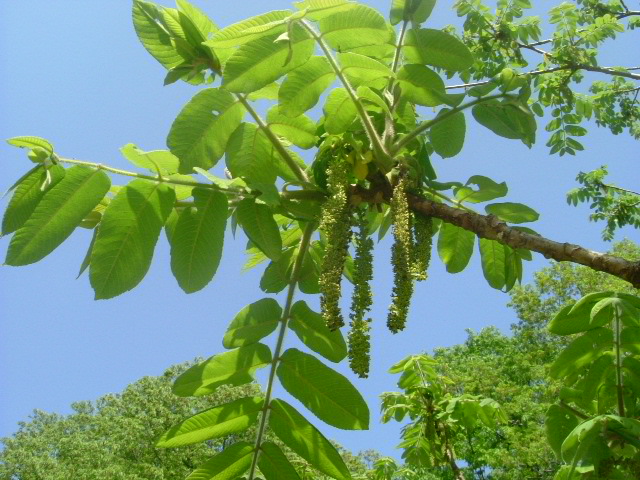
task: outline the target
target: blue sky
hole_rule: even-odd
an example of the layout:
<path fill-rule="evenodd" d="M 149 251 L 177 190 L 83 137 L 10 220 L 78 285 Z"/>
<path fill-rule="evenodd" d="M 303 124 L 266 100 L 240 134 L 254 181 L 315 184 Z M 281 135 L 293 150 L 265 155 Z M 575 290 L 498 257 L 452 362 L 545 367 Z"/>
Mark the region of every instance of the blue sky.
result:
<path fill-rule="evenodd" d="M 162 235 L 150 270 L 139 288 L 110 301 L 95 301 L 86 276 L 75 279 L 90 238 L 90 231 L 80 229 L 48 258 L 26 268 L 0 267 L 0 436 L 10 435 L 34 408 L 66 414 L 72 402 L 122 390 L 128 384 L 145 375 L 159 375 L 167 366 L 222 351 L 221 339 L 229 321 L 245 305 L 266 296 L 257 288 L 262 268 L 242 274 L 244 238 L 227 236 L 224 259 L 213 282 L 203 291 L 187 296 L 180 289 L 170 273 L 167 242 Z M 181 108 L 199 89 L 182 83 L 163 88 L 164 69 L 141 47 L 131 26 L 129 1 L 26 0 L 0 3 L 0 138 L 34 134 L 51 140 L 61 155 L 131 169 L 117 149 L 131 141 L 146 150 L 163 149 L 170 125 Z M 447 274 L 435 258 L 427 282 L 418 285 L 407 330 L 394 336 L 384 328 L 391 287 L 388 240 L 378 246 L 375 269 L 373 373 L 368 380 L 355 379 L 344 364 L 338 367 L 364 392 L 372 413 L 372 429 L 368 432 L 345 432 L 314 422 L 329 436 L 353 451 L 374 448 L 387 455 L 397 455 L 398 425 L 379 425 L 378 394 L 395 388 L 395 378 L 385 372 L 390 365 L 407 355 L 465 341 L 465 328 L 479 329 L 492 324 L 506 331 L 516 318 L 506 306 L 508 295 L 490 288 L 482 278 L 477 252 L 468 270 L 456 275 Z M 569 207 L 564 193 L 575 186 L 575 174 L 609 163 L 612 181 L 637 190 L 640 180 L 637 165 L 638 143 L 624 135 L 614 136 L 593 126 L 584 141 L 587 151 L 576 157 L 547 156 L 546 132 L 540 128 L 538 145 L 529 150 L 519 142 L 501 139 L 468 118 L 469 133 L 461 156 L 434 162 L 442 180 L 463 180 L 478 173 L 509 184 L 508 201 L 526 203 L 542 214 L 534 228 L 551 239 L 576 243 L 599 251 L 609 247 L 599 239 L 601 226 L 587 222 L 588 209 Z M 221 27 L 268 9 L 290 8 L 290 2 L 283 0 L 228 2 L 196 1 Z M 23 151 L 0 143 L 0 190 L 4 192 L 30 165 Z M 639 51 L 629 38 L 608 50 L 603 64 L 639 64 Z M 446 2 L 440 2 L 427 26 L 437 28 L 456 21 Z M 526 278 L 547 262 L 538 254 L 526 267 Z M 390 1 L 364 1 L 386 13 Z M 627 229 L 619 234 L 639 241 L 638 232 Z M 0 248 L 4 253 L 9 239 L 2 238 Z M 291 335 L 286 344 L 297 346 Z M 308 299 L 317 309 L 317 298 Z M 278 387 L 276 395 L 287 395 Z"/>

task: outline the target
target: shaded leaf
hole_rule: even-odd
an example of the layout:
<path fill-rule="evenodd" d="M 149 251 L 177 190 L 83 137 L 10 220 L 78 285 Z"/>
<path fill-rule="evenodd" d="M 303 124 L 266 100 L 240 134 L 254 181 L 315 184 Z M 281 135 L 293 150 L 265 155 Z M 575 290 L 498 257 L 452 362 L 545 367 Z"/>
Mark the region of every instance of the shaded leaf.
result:
<path fill-rule="evenodd" d="M 343 360 L 347 354 L 347 347 L 341 331 L 338 329 L 331 331 L 326 325 L 326 323 L 320 314 L 312 311 L 304 301 L 298 301 L 292 306 L 289 327 L 307 347 L 331 361 L 337 363 Z"/>
<path fill-rule="evenodd" d="M 430 130 L 430 135 L 431 143 L 436 153 L 445 158 L 453 157 L 460 153 L 464 144 L 466 129 L 465 117 L 463 112 L 458 112 L 435 124 Z M 451 109 L 444 108 L 439 112 L 438 116 L 447 113 Z"/>
<path fill-rule="evenodd" d="M 519 223 L 532 222 L 538 220 L 539 214 L 531 208 L 523 204 L 517 203 L 505 202 L 503 203 L 496 203 L 485 206 L 485 210 L 488 214 L 493 215 L 506 222 L 515 223 Z"/>
<path fill-rule="evenodd" d="M 254 450 L 254 446 L 248 442 L 240 441 L 226 448 L 209 460 L 203 464 L 188 476 L 186 480 L 235 480 L 249 469 L 252 459 Z"/>
<path fill-rule="evenodd" d="M 296 117 L 291 117 L 281 114 L 278 105 L 274 105 L 267 113 L 267 122 L 270 129 L 277 135 L 283 137 L 300 148 L 307 149 L 314 147 L 317 140 L 315 122 L 305 115 L 300 115 Z"/>
<path fill-rule="evenodd" d="M 273 260 L 278 260 L 282 254 L 282 241 L 277 223 L 274 219 L 272 211 L 268 206 L 256 202 L 251 198 L 246 198 L 238 203 L 236 211 L 239 224 L 241 225 L 247 236 L 263 253 Z"/>
<path fill-rule="evenodd" d="M 598 327 L 587 332 L 574 340 L 563 350 L 550 367 L 549 374 L 554 378 L 561 378 L 567 376 L 595 360 L 603 351 L 610 350 L 613 342 L 613 335 L 612 331 L 603 327 Z"/>
<path fill-rule="evenodd" d="M 266 441 L 262 443 L 260 447 L 261 451 L 258 461 L 258 465 L 266 480 L 300 480 L 297 472 L 280 448 L 274 443 Z"/>
<path fill-rule="evenodd" d="M 443 80 L 437 73 L 425 66 L 414 64 L 406 64 L 397 72 L 397 80 L 400 86 L 404 98 L 410 102 L 425 106 L 437 106 L 447 102 L 447 99 Z"/>
<path fill-rule="evenodd" d="M 403 45 L 403 52 L 407 59 L 407 63 L 424 64 L 431 65 L 451 71 L 460 71 L 465 70 L 471 67 L 474 60 L 472 55 L 468 48 L 459 40 L 454 36 L 441 30 L 429 29 L 412 29 L 407 32 L 405 41 Z"/>
<path fill-rule="evenodd" d="M 485 278 L 491 287 L 499 290 L 503 288 L 506 281 L 505 258 L 505 253 L 504 246 L 500 243 L 496 241 L 483 238 L 479 238 L 479 248 L 483 273 Z"/>
<path fill-rule="evenodd" d="M 304 0 L 293 3 L 300 10 L 306 10 L 306 17 L 316 21 L 335 14 L 347 11 L 357 6 L 357 3 L 346 0 Z"/>
<path fill-rule="evenodd" d="M 440 229 L 438 240 L 438 252 L 449 273 L 458 273 L 465 269 L 468 264 L 473 252 L 473 248 L 475 241 L 475 234 L 454 225 L 447 223 L 443 223 Z"/>
<path fill-rule="evenodd" d="M 223 346 L 228 349 L 252 344 L 267 336 L 274 331 L 281 319 L 282 314 L 282 310 L 278 303 L 272 298 L 264 298 L 245 307 L 237 314 L 229 325 L 223 339 Z"/>
<path fill-rule="evenodd" d="M 557 458 L 561 460 L 561 447 L 568 434 L 578 425 L 579 420 L 566 409 L 558 405 L 551 405 L 547 411 L 545 418 L 545 429 L 547 438 L 549 445 L 553 450 Z"/>
<path fill-rule="evenodd" d="M 354 87 L 365 85 L 381 88 L 387 83 L 387 79 L 393 75 L 393 73 L 390 68 L 376 60 L 360 54 L 347 52 L 338 54 L 338 59 L 343 73 Z"/>
<path fill-rule="evenodd" d="M 337 87 L 331 91 L 327 98 L 323 109 L 325 117 L 324 126 L 325 130 L 331 134 L 340 134 L 345 132 L 357 117 L 357 112 L 356 107 L 351 98 L 345 89 L 341 87 Z"/>

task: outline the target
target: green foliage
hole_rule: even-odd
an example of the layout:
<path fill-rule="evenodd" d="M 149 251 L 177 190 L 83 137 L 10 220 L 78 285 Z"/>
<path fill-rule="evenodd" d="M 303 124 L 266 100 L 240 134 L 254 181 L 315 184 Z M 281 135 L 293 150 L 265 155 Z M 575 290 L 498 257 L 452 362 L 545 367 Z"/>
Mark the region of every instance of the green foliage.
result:
<path fill-rule="evenodd" d="M 573 154 L 584 147 L 575 139 L 587 132 L 580 124 L 592 116 L 615 133 L 627 128 L 637 134 L 637 76 L 627 68 L 598 67 L 597 50 L 606 41 L 635 26 L 624 2 L 561 4 L 551 9 L 552 39 L 540 40 L 540 20 L 523 14 L 532 4 L 527 0 L 499 1 L 495 12 L 477 0 L 458 0 L 454 7 L 465 20 L 461 30 L 421 28 L 435 6 L 434 0 L 393 0 L 389 22 L 372 7 L 344 0 L 307 0 L 294 3 L 297 9 L 268 12 L 220 29 L 188 0 L 177 0 L 176 9 L 134 0 L 132 10 L 135 31 L 144 48 L 167 70 L 165 85 L 181 80 L 196 86 L 220 82 L 195 94 L 177 115 L 166 140 L 170 151 L 143 152 L 131 143 L 121 149 L 124 156 L 148 175 L 60 157 L 51 143 L 38 137 L 14 137 L 8 143 L 28 150 L 27 157 L 38 165 L 14 185 L 14 193 L 1 225 L 3 234 L 13 233 L 5 264 L 26 265 L 46 257 L 79 226 L 96 229 L 80 272 L 88 268 L 96 298 L 112 298 L 135 287 L 147 272 L 163 226 L 171 243 L 171 268 L 180 287 L 189 294 L 205 287 L 213 278 L 223 254 L 223 240 L 228 218 L 234 231 L 239 224 L 248 239 L 249 268 L 270 259 L 259 284 L 264 293 L 286 292 L 282 304 L 268 297 L 243 308 L 232 321 L 222 344 L 229 350 L 193 366 L 177 378 L 172 391 L 180 396 L 214 395 L 221 387 L 251 384 L 257 369 L 270 367 L 264 399 L 240 399 L 220 404 L 179 423 L 161 438 L 162 446 L 176 446 L 255 428 L 255 442 L 236 442 L 201 465 L 188 478 L 234 478 L 240 475 L 295 478 L 294 467 L 266 437 L 269 425 L 281 441 L 322 473 L 337 479 L 350 478 L 349 470 L 335 447 L 300 412 L 272 395 L 275 378 L 316 417 L 338 428 L 366 429 L 370 418 L 365 401 L 348 380 L 308 353 L 284 347 L 287 330 L 293 330 L 307 348 L 336 363 L 349 355 L 354 372 L 367 375 L 369 342 L 365 312 L 370 308 L 371 236 L 378 230 L 380 239 L 393 223 L 394 290 L 387 324 L 394 333 L 405 327 L 415 280 L 426 278 L 433 231 L 439 227 L 438 251 L 449 273 L 461 272 L 469 264 L 477 236 L 484 277 L 492 288 L 510 290 L 522 279 L 522 262 L 532 255 L 502 234 L 489 237 L 456 218 L 475 211 L 473 205 L 507 196 L 508 186 L 478 174 L 462 181 L 439 182 L 430 154 L 451 158 L 463 150 L 469 108 L 475 121 L 501 137 L 519 140 L 530 148 L 538 136 L 536 117 L 550 110 L 550 153 Z M 447 467 L 459 478 L 453 447 L 461 439 L 495 427 L 503 412 L 487 395 L 452 391 L 428 357 L 411 357 L 394 368 L 409 406 L 385 405 L 398 420 L 409 414 L 413 423 L 403 431 L 406 462 L 420 468 Z M 589 330 L 571 344 L 552 366 L 553 375 L 577 381 L 587 365 L 597 366 L 584 377 L 605 382 L 611 345 L 625 345 L 628 356 L 613 365 L 632 372 L 636 353 L 635 314 L 627 297 L 609 296 L 609 303 L 595 304 L 588 322 Z M 615 416 L 604 409 L 561 444 L 561 455 L 582 463 L 598 428 L 612 428 L 616 435 L 633 428 L 622 411 Z M 486 204 L 490 224 L 537 221 L 536 210 L 517 202 Z M 594 189 L 575 197 L 595 200 L 596 215 L 610 215 L 617 224 L 635 222 L 633 208 L 620 199 L 598 203 Z M 340 305 L 342 275 L 356 283 L 349 352 L 339 329 L 344 323 Z M 453 206 L 440 227 L 410 211 L 422 202 L 434 210 L 443 201 Z M 611 84 L 593 83 L 589 95 L 572 91 L 571 85 L 582 80 L 582 70 L 613 76 Z M 321 315 L 294 299 L 296 291 L 320 295 Z M 570 321 L 555 331 L 569 331 L 586 325 L 581 312 L 561 310 Z M 613 311 L 626 327 L 612 344 L 607 326 Z M 113 186 L 105 171 L 135 178 L 129 184 Z M 355 216 L 362 226 L 355 241 L 356 260 L 349 255 Z M 322 118 L 305 116 L 326 94 Z M 223 179 L 210 171 L 224 154 L 226 167 Z M 252 101 L 271 101 L 264 120 Z M 524 52 L 543 54 L 533 71 Z M 306 162 L 288 147 L 293 146 L 311 151 Z M 611 214 L 610 203 L 628 207 L 622 214 Z M 444 85 L 455 74 L 464 85 Z M 261 343 L 276 331 L 273 348 Z M 471 453 L 470 468 L 484 464 Z M 426 398 L 429 409 L 417 418 Z M 445 105 L 438 112 L 420 109 Z"/>

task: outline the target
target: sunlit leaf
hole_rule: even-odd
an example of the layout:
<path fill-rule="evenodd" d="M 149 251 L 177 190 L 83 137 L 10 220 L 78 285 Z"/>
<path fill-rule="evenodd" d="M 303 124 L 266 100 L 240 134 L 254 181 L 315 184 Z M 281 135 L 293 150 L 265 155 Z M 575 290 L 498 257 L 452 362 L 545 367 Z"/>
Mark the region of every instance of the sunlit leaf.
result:
<path fill-rule="evenodd" d="M 155 447 L 168 448 L 189 445 L 211 439 L 229 436 L 242 432 L 255 423 L 264 405 L 264 398 L 256 397 L 241 398 L 231 402 L 205 410 L 189 418 L 174 426 L 160 437 Z"/>
<path fill-rule="evenodd" d="M 437 246 L 439 255 L 446 267 L 449 273 L 458 273 L 464 270 L 468 264 L 473 252 L 473 248 L 475 241 L 475 234 L 469 231 L 445 222 L 440 229 Z"/>
<path fill-rule="evenodd" d="M 494 215 L 505 222 L 518 223 L 532 222 L 538 220 L 539 214 L 534 210 L 524 204 L 505 202 L 503 203 L 496 203 L 485 206 L 485 211 L 489 214 Z"/>
<path fill-rule="evenodd" d="M 222 192 L 196 187 L 193 191 L 194 205 L 185 209 L 181 212 L 173 233 L 171 243 L 171 269 L 181 288 L 187 293 L 192 293 L 202 289 L 211 281 L 219 265 L 223 250 L 224 235 L 228 213 L 228 204 L 226 196 Z"/>
<path fill-rule="evenodd" d="M 390 68 L 376 60 L 370 58 L 364 55 L 349 52 L 347 53 L 339 53 L 338 58 L 342 71 L 352 85 L 356 87 L 363 85 L 373 86 L 378 88 L 382 88 L 393 74 Z"/>
<path fill-rule="evenodd" d="M 134 0 L 133 5 L 133 20 L 135 31 L 141 43 L 150 54 L 167 69 L 173 68 L 181 64 L 185 59 L 177 50 L 173 43 L 168 31 L 164 28 L 160 22 L 162 15 L 162 8 L 150 2 L 139 0 Z"/>
<path fill-rule="evenodd" d="M 291 310 L 291 318 L 289 322 L 289 328 L 295 332 L 298 337 L 307 347 L 331 361 L 336 363 L 341 361 L 347 356 L 347 346 L 340 330 L 338 329 L 331 331 L 326 325 L 326 323 L 320 314 L 312 311 L 304 301 L 298 301 L 293 306 Z"/>
<path fill-rule="evenodd" d="M 312 148 L 317 142 L 315 122 L 305 115 L 300 115 L 296 117 L 291 117 L 281 114 L 278 105 L 274 105 L 267 113 L 267 122 L 272 131 L 277 135 L 283 137 L 295 145 L 301 148 L 306 149 Z"/>
<path fill-rule="evenodd" d="M 320 20 L 319 27 L 323 39 L 329 46 L 336 50 L 341 51 L 360 46 L 382 44 L 388 40 L 389 35 L 384 17 L 377 10 L 359 3 L 357 6 L 347 11 L 333 14 Z"/>
<path fill-rule="evenodd" d="M 282 33 L 286 30 L 286 26 L 282 21 L 293 13 L 291 10 L 276 10 L 252 17 L 230 25 L 218 31 L 206 44 L 216 49 L 233 47 L 244 44 L 250 41 L 264 36 Z"/>
<path fill-rule="evenodd" d="M 223 339 L 223 346 L 228 349 L 253 344 L 273 332 L 281 320 L 282 310 L 278 303 L 273 298 L 264 298 L 245 307 L 237 314 L 229 325 Z"/>
<path fill-rule="evenodd" d="M 505 257 L 505 253 L 504 246 L 500 243 L 494 240 L 479 238 L 479 248 L 483 273 L 485 278 L 491 287 L 499 290 L 503 288 L 506 282 Z"/>
<path fill-rule="evenodd" d="M 344 12 L 354 8 L 358 5 L 356 2 L 345 0 L 304 0 L 293 3 L 300 10 L 306 10 L 306 17 L 316 21 L 335 14 Z"/>
<path fill-rule="evenodd" d="M 48 153 L 50 154 L 54 153 L 54 148 L 52 144 L 47 140 L 43 138 L 35 136 L 18 136 L 7 139 L 7 143 L 15 147 L 32 149 L 37 147 L 42 148 Z"/>
<path fill-rule="evenodd" d="M 430 135 L 431 143 L 436 153 L 445 158 L 453 157 L 460 153 L 464 144 L 466 129 L 465 117 L 463 112 L 458 112 L 451 115 L 447 118 L 434 125 L 430 130 Z M 438 116 L 445 114 L 451 110 L 444 107 L 439 113 Z"/>
<path fill-rule="evenodd" d="M 272 357 L 269 347 L 260 343 L 255 343 L 213 356 L 206 360 L 191 367 L 177 378 L 172 389 L 173 393 L 182 397 L 208 395 L 221 385 L 231 385 L 236 386 L 249 383 L 254 380 L 254 373 L 257 369 L 265 367 L 271 363 Z"/>
<path fill-rule="evenodd" d="M 192 173 L 195 166 L 207 170 L 217 163 L 224 153 L 231 136 L 240 124 L 244 114 L 244 107 L 227 91 L 217 88 L 201 90 L 185 105 L 173 123 L 167 139 L 167 144 L 172 152 L 180 160 L 180 173 Z"/>
<path fill-rule="evenodd" d="M 102 199 L 109 190 L 111 183 L 109 178 L 103 171 L 82 166 L 75 166 L 66 170 L 64 178 L 46 192 L 24 224 L 14 234 L 9 245 L 5 261 L 7 265 L 19 266 L 34 263 L 45 257 L 61 244 L 69 236 L 82 220 Z"/>
<path fill-rule="evenodd" d="M 610 350 L 613 342 L 613 334 L 611 330 L 603 327 L 599 327 L 588 331 L 574 340 L 563 350 L 550 367 L 549 373 L 554 378 L 561 378 L 567 376 L 593 361 L 605 350 Z"/>
<path fill-rule="evenodd" d="M 357 389 L 350 383 L 348 379 L 325 365 L 313 356 L 300 351 L 294 348 L 290 348 L 281 356 L 277 374 L 284 388 L 319 418 L 328 424 L 338 428 L 353 430 L 368 429 L 369 421 L 369 411 L 366 403 Z"/>
<path fill-rule="evenodd" d="M 299 480 L 300 478 L 297 472 L 281 449 L 275 443 L 266 441 L 262 443 L 260 448 L 261 452 L 258 461 L 258 465 L 266 480 Z"/>
<path fill-rule="evenodd" d="M 455 191 L 456 200 L 474 203 L 478 203 L 505 196 L 508 192 L 508 188 L 505 182 L 498 183 L 487 177 L 479 175 L 474 175 L 467 180 L 465 186 L 456 188 Z M 470 185 L 475 185 L 479 188 L 475 189 L 471 188 Z"/>
<path fill-rule="evenodd" d="M 324 127 L 327 132 L 333 134 L 339 134 L 345 132 L 352 123 L 356 119 L 357 113 L 356 107 L 346 90 L 342 86 L 332 90 L 326 100 L 324 107 L 325 120 Z"/>
<path fill-rule="evenodd" d="M 180 164 L 179 159 L 169 151 L 161 150 L 149 151 L 145 152 L 132 143 L 129 143 L 120 148 L 120 151 L 124 157 L 137 167 L 143 168 L 151 171 L 155 173 L 160 172 L 164 175 L 169 175 L 177 172 Z"/>
<path fill-rule="evenodd" d="M 274 183 L 277 175 L 277 165 L 281 160 L 271 143 L 262 131 L 254 123 L 243 123 L 233 133 L 228 143 L 226 151 L 226 166 L 234 177 L 243 177 L 247 182 L 267 184 Z"/>
<path fill-rule="evenodd" d="M 446 103 L 446 94 L 442 78 L 432 70 L 425 66 L 414 64 L 406 64 L 397 72 L 397 79 L 402 91 L 403 96 L 410 102 L 425 106 L 437 106 Z"/>
<path fill-rule="evenodd" d="M 269 425 L 275 434 L 292 450 L 319 471 L 338 480 L 351 480 L 351 475 L 341 456 L 333 445 L 321 434 L 319 430 L 310 423 L 294 408 L 282 400 L 274 399 L 271 403 L 271 412 Z"/>
<path fill-rule="evenodd" d="M 273 260 L 278 260 L 282 254 L 282 241 L 278 226 L 273 217 L 273 213 L 268 206 L 255 202 L 255 199 L 247 198 L 239 202 L 236 210 L 238 221 L 251 241 L 266 255 Z"/>
<path fill-rule="evenodd" d="M 255 445 L 241 441 L 229 446 L 200 466 L 188 476 L 186 480 L 235 480 L 248 470 L 252 460 Z"/>
<path fill-rule="evenodd" d="M 332 84 L 335 78 L 335 74 L 325 57 L 317 56 L 313 56 L 303 65 L 289 73 L 283 82 L 278 93 L 278 97 L 280 112 L 290 117 L 296 117 L 315 106 L 323 92 Z"/>

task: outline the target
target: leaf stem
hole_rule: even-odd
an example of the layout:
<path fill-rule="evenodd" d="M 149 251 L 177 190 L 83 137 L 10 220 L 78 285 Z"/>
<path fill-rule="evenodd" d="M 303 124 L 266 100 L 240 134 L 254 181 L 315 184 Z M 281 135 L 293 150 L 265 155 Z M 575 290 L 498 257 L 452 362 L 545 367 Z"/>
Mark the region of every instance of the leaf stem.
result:
<path fill-rule="evenodd" d="M 502 93 L 479 98 L 453 108 L 447 112 L 436 117 L 428 121 L 422 123 L 411 132 L 400 139 L 391 147 L 390 153 L 393 157 L 405 146 L 434 125 L 459 112 L 481 103 L 505 97 L 508 94 Z"/>
<path fill-rule="evenodd" d="M 276 344 L 267 384 L 264 405 L 261 418 L 256 437 L 255 448 L 249 473 L 248 480 L 253 480 L 255 474 L 261 446 L 268 422 L 268 416 L 277 366 L 279 362 L 285 338 L 293 300 L 296 289 L 302 268 L 304 258 L 309 246 L 311 237 L 315 229 L 314 223 L 308 223 L 301 238 L 298 253 L 293 267 L 290 281 L 288 287 L 286 301 L 281 320 Z"/>
<path fill-rule="evenodd" d="M 228 193 L 239 194 L 241 191 L 234 189 L 230 189 L 218 186 L 218 185 L 178 179 L 173 179 L 165 176 L 157 175 L 147 175 L 131 171 L 111 167 L 103 164 L 67 158 L 59 157 L 58 161 L 62 163 L 87 166 L 112 173 L 120 175 L 138 178 L 170 184 L 212 189 Z"/>
<path fill-rule="evenodd" d="M 355 106 L 361 121 L 372 144 L 372 149 L 375 153 L 374 160 L 380 169 L 384 172 L 390 171 L 392 164 L 391 159 L 384 146 L 381 139 L 376 130 L 372 121 L 353 87 L 343 73 L 335 58 L 327 45 L 321 37 L 307 21 L 301 19 L 300 23 L 309 33 L 320 47 L 331 66 L 353 102 Z"/>
<path fill-rule="evenodd" d="M 243 95 L 235 94 L 236 97 L 242 104 L 253 118 L 260 128 L 265 134 L 274 147 L 298 179 L 302 182 L 308 183 L 309 180 L 306 174 L 302 169 L 295 161 L 277 137 L 265 122 L 255 110 Z"/>

